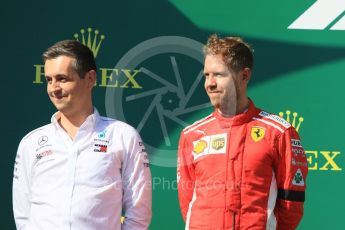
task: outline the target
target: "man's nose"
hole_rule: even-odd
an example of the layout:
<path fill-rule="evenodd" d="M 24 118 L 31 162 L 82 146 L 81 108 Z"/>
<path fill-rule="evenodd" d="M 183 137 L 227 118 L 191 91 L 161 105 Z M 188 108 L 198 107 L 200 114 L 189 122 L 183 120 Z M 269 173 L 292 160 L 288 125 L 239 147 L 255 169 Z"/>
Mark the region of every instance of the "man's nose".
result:
<path fill-rule="evenodd" d="M 207 85 L 213 87 L 211 86 L 216 86 L 216 78 L 214 76 L 210 75 L 207 80 Z"/>
<path fill-rule="evenodd" d="M 53 93 L 58 91 L 61 90 L 60 83 L 58 81 L 54 80 L 53 80 L 48 84 L 47 89 L 48 93 Z"/>
<path fill-rule="evenodd" d="M 60 89 L 60 82 L 54 79 L 52 79 L 51 85 L 53 90 Z"/>

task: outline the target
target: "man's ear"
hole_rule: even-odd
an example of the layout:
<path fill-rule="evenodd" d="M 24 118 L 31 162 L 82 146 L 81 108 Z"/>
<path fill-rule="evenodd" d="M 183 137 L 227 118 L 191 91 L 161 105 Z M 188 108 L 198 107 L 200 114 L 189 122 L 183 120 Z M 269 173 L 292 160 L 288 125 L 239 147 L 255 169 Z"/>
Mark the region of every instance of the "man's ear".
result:
<path fill-rule="evenodd" d="M 91 88 L 95 86 L 96 82 L 96 71 L 94 70 L 90 70 L 90 71 L 86 73 L 85 77 L 88 82 L 88 86 Z"/>
<path fill-rule="evenodd" d="M 245 67 L 242 72 L 242 80 L 248 84 L 249 80 L 250 82 L 252 70 L 250 68 L 246 67 Z"/>

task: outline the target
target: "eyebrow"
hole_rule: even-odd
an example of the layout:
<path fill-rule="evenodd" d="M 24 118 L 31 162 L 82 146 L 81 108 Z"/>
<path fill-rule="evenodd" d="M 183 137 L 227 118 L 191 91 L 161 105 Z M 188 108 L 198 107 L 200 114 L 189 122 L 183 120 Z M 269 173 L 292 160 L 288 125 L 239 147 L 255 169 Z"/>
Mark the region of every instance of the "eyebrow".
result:
<path fill-rule="evenodd" d="M 69 75 L 62 74 L 58 74 L 54 76 L 55 78 L 60 77 L 70 78 L 67 76 Z M 52 78 L 52 76 L 46 75 L 45 74 L 46 79 L 47 77 Z"/>

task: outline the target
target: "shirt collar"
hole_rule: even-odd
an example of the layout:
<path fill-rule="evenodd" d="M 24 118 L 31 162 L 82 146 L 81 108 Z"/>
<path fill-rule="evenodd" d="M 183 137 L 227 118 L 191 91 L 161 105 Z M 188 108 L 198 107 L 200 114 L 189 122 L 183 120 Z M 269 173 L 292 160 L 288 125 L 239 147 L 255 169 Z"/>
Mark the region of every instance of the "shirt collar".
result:
<path fill-rule="evenodd" d="M 89 115 L 80 127 L 95 127 L 96 124 L 100 117 L 98 110 L 94 107 L 94 109 L 93 113 Z M 61 129 L 61 127 L 58 121 L 59 120 L 61 116 L 61 112 L 59 111 L 57 111 L 57 112 L 53 114 L 51 118 L 51 122 L 54 126 L 57 129 Z"/>

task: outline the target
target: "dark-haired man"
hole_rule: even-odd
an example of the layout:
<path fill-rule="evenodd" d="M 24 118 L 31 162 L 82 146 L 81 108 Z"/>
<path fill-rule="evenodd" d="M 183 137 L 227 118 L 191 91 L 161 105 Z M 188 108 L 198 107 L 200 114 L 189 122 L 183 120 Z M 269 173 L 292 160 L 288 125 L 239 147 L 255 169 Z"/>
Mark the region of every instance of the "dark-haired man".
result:
<path fill-rule="evenodd" d="M 53 230 L 110 229 L 147 230 L 151 219 L 151 177 L 146 152 L 141 139 L 136 130 L 123 122 L 100 116 L 92 102 L 92 92 L 96 79 L 96 65 L 92 51 L 86 46 L 77 41 L 67 40 L 56 43 L 43 54 L 48 96 L 58 111 L 51 117 L 51 123 L 32 131 L 23 138 L 18 149 L 15 166 L 13 184 L 13 203 L 14 215 L 17 229 Z M 122 213 L 125 217 L 125 223 L 121 225 L 120 220 Z"/>

